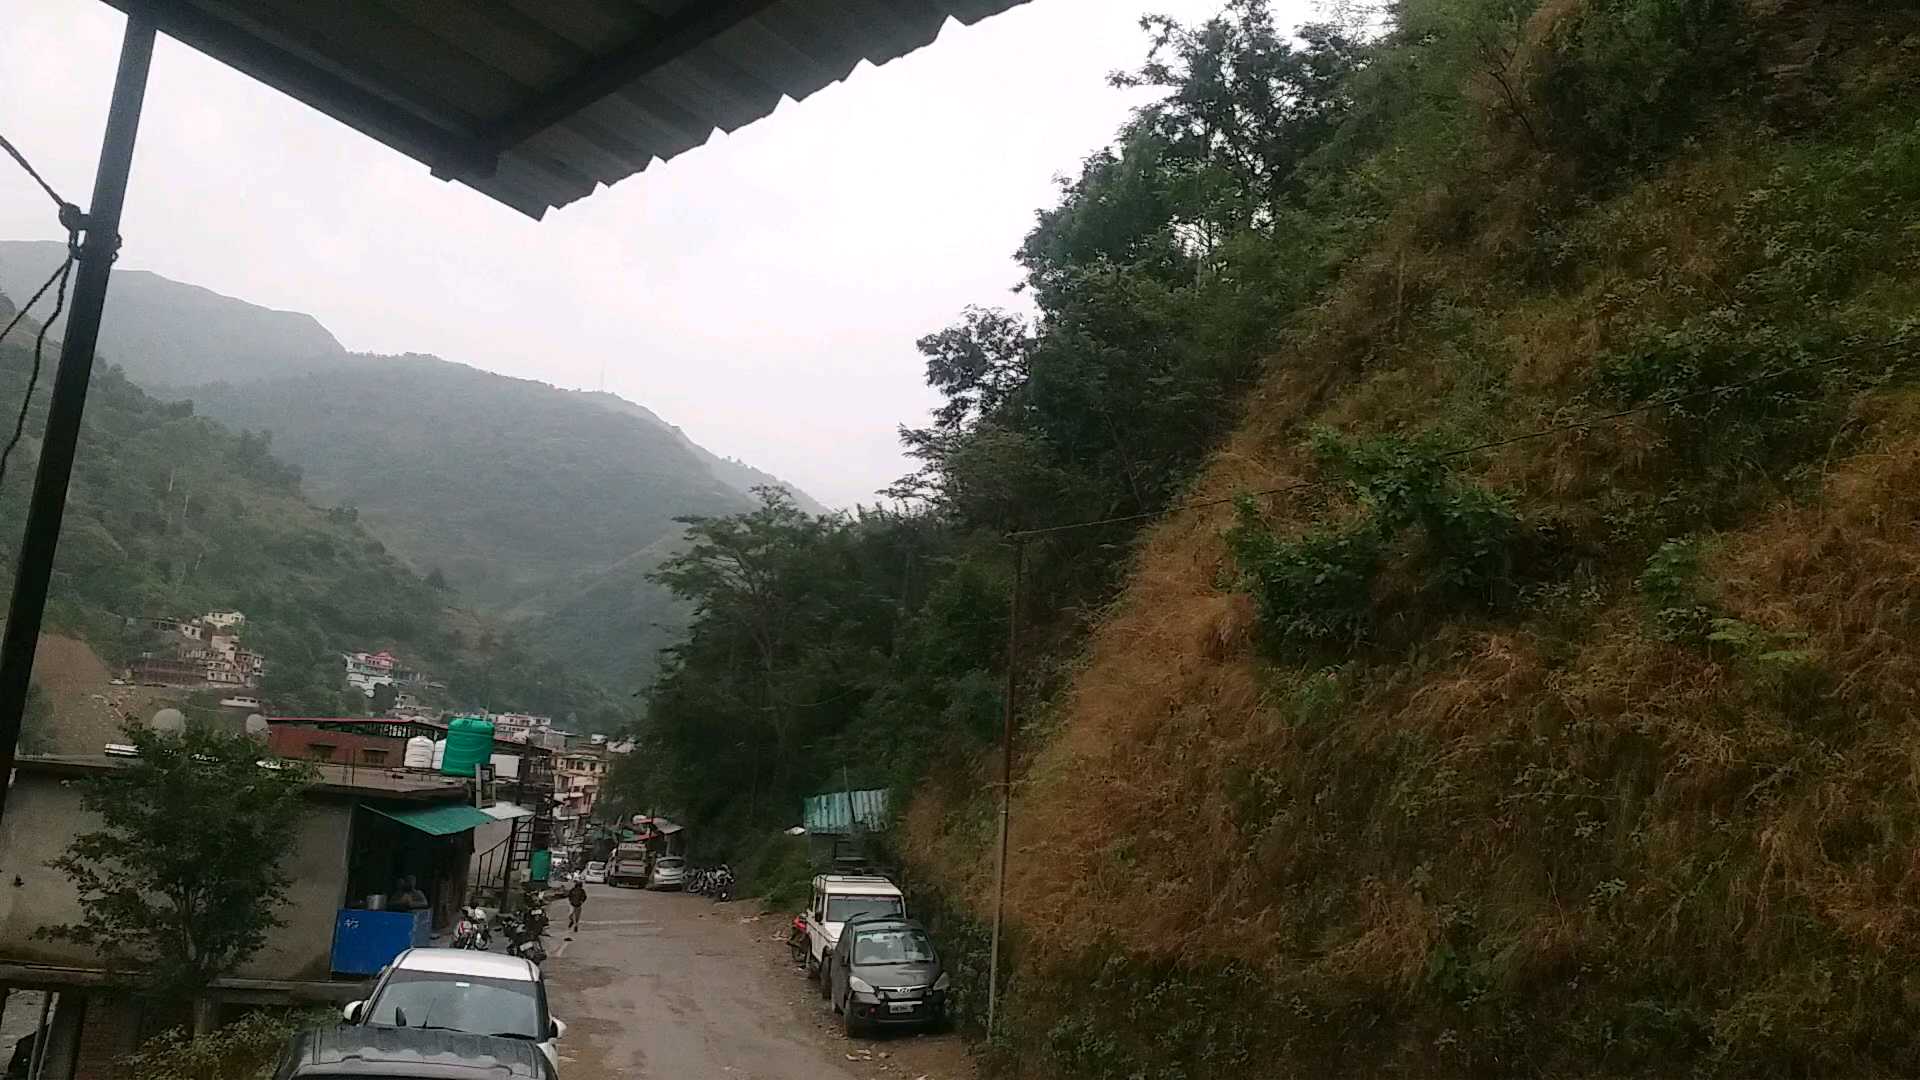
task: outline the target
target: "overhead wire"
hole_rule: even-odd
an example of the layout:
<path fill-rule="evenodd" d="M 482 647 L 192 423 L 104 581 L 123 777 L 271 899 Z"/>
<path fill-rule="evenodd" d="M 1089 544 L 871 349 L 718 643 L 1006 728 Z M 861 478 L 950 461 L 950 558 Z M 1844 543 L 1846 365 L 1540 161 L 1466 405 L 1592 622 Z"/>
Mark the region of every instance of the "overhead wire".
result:
<path fill-rule="evenodd" d="M 64 210 L 75 205 L 62 197 L 41 175 L 11 141 L 0 134 L 0 149 L 4 149 L 36 183 L 60 209 Z"/>
<path fill-rule="evenodd" d="M 1582 430 L 1635 415 L 1712 397 L 1723 396 L 1764 382 L 1825 367 L 1869 353 L 1917 344 L 1904 334 L 1891 340 L 1863 345 L 1797 365 L 1769 370 L 1743 380 L 1680 394 L 1536 430 L 1449 450 L 1436 455 L 1436 460 L 1446 460 L 1524 442 Z M 1245 498 L 1260 498 L 1326 486 L 1338 482 L 1337 478 L 1321 478 L 1174 505 L 1163 509 L 1008 532 L 1005 539 L 1016 543 L 1039 537 L 1103 526 L 1146 521 L 1233 503 Z"/>
<path fill-rule="evenodd" d="M 43 366 L 44 344 L 53 324 L 63 312 L 68 283 L 75 260 L 84 216 L 78 207 L 61 196 L 9 139 L 0 134 L 0 146 L 55 203 L 59 222 L 68 235 L 67 254 L 62 263 L 18 310 L 0 333 L 0 344 L 22 322 L 50 288 L 58 285 L 53 311 L 40 324 L 34 343 L 30 375 L 19 408 L 14 429 L 4 448 L 0 448 L 0 483 L 4 483 L 7 463 L 23 437 L 27 417 Z"/>
<path fill-rule="evenodd" d="M 53 311 L 41 323 L 35 338 L 30 376 L 17 413 L 15 427 L 4 448 L 0 448 L 0 484 L 4 484 L 8 461 L 23 437 L 26 421 L 42 368 L 44 344 L 51 327 L 64 310 L 67 287 L 74 261 L 70 255 L 19 311 L 0 335 L 0 341 L 25 316 L 28 309 L 57 281 L 58 287 Z"/>

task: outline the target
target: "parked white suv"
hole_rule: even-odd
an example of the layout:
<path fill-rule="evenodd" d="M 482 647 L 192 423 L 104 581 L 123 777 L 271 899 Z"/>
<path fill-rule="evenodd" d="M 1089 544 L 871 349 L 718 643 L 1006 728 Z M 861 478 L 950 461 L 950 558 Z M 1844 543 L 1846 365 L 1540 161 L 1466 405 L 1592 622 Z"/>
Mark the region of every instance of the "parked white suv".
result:
<path fill-rule="evenodd" d="M 900 889 L 889 880 L 881 876 L 819 875 L 814 878 L 811 901 L 804 917 L 807 933 L 806 970 L 811 977 L 820 974 L 823 957 L 831 953 L 845 924 L 854 919 L 873 916 L 906 917 L 905 899 Z"/>
<path fill-rule="evenodd" d="M 540 968 L 523 958 L 463 949 L 417 948 L 404 951 L 382 972 L 369 999 L 349 1003 L 342 1012 L 345 1023 L 378 1027 L 435 1028 L 520 1039 L 536 1043 L 557 1073 L 559 1060 L 555 1043 L 564 1035 L 566 1024 L 548 1014 L 546 991 Z"/>

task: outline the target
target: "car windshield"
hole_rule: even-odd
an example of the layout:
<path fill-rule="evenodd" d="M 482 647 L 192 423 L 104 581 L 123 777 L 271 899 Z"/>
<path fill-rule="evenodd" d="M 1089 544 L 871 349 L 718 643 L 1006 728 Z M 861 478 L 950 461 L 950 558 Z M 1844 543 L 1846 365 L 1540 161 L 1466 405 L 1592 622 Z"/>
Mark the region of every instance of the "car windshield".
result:
<path fill-rule="evenodd" d="M 857 965 L 883 965 L 933 962 L 935 958 L 930 940 L 924 932 L 916 929 L 895 929 L 859 932 L 853 946 L 853 963 Z"/>
<path fill-rule="evenodd" d="M 827 905 L 826 922 L 842 923 L 868 916 L 900 916 L 904 914 L 904 903 L 899 897 L 877 896 L 829 896 Z"/>
<path fill-rule="evenodd" d="M 469 1033 L 541 1040 L 546 1037 L 537 982 L 403 969 L 394 971 L 366 1010 L 366 1023 L 379 1026 L 453 1030 Z"/>
<path fill-rule="evenodd" d="M 657 865 L 663 869 L 678 869 L 684 866 L 684 859 L 670 857 L 659 859 Z"/>

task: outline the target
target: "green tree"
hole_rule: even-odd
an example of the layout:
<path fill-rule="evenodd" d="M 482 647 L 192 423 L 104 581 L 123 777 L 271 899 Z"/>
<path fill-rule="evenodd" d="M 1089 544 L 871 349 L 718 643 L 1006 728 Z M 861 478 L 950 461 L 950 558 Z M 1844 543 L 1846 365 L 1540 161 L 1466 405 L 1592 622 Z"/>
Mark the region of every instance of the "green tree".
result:
<path fill-rule="evenodd" d="M 396 703 L 399 694 L 398 688 L 391 684 L 381 684 L 375 686 L 369 704 L 370 715 L 379 716 L 386 716 Z"/>
<path fill-rule="evenodd" d="M 260 744 L 250 737 L 197 728 L 170 735 L 130 723 L 125 736 L 138 753 L 125 764 L 82 780 L 83 807 L 98 818 L 100 827 L 78 835 L 51 865 L 69 878 L 79 895 L 80 921 L 41 931 L 44 936 L 92 947 L 111 970 L 137 972 L 152 994 L 168 1001 L 198 1000 L 208 986 L 259 950 L 270 930 L 283 924 L 276 912 L 291 880 L 279 864 L 293 848 L 311 768 L 291 762 L 263 763 Z"/>

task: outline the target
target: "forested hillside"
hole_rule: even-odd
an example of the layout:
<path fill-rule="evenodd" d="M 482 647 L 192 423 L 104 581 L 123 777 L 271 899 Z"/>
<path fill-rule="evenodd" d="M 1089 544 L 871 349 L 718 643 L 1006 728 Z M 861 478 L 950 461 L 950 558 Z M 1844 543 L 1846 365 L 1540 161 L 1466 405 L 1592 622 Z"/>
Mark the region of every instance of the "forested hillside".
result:
<path fill-rule="evenodd" d="M 369 528 L 423 575 L 436 573 L 478 606 L 517 624 L 543 650 L 620 684 L 644 682 L 656 653 L 681 627 L 680 609 L 664 591 L 628 569 L 679 535 L 677 516 L 732 512 L 752 505 L 752 496 L 719 477 L 685 435 L 638 406 L 609 408 L 610 395 L 586 395 L 424 356 L 356 356 L 336 370 L 308 376 L 196 387 L 190 393 L 199 408 L 234 425 L 275 432 L 276 449 L 301 467 L 308 489 L 324 502 L 355 506 Z"/>
<path fill-rule="evenodd" d="M 330 369 L 347 360 L 346 349 L 311 315 L 265 308 L 146 271 L 116 268 L 113 278 L 113 301 L 102 313 L 101 348 L 137 385 L 166 398 L 172 391 L 217 379 L 235 382 Z M 49 241 L 0 241 L 0 292 L 24 301 L 66 257 L 65 243 Z M 52 327 L 56 336 L 64 330 L 65 314 Z"/>
<path fill-rule="evenodd" d="M 710 452 L 650 410 L 611 393 L 566 390 L 420 355 L 350 355 L 312 315 L 272 310 L 143 271 L 120 270 L 103 320 L 101 353 L 159 399 L 191 399 L 200 412 L 233 427 L 272 433 L 276 454 L 303 473 L 307 492 L 320 502 L 358 509 L 367 528 L 417 573 L 448 582 L 468 602 L 512 626 L 530 647 L 608 683 L 641 686 L 653 670 L 654 656 L 684 627 L 684 607 L 644 576 L 674 545 L 682 515 L 741 511 L 753 505 L 755 486 L 779 486 L 809 510 L 822 507 L 771 474 Z M 0 289 L 31 293 L 65 254 L 59 243 L 0 241 Z"/>
<path fill-rule="evenodd" d="M 270 660 L 261 692 L 270 706 L 284 712 L 330 714 L 360 704 L 341 697 L 340 651 L 389 648 L 448 682 L 448 704 L 487 704 L 574 715 L 605 727 L 621 723 L 623 705 L 578 676 L 515 645 L 505 633 L 452 608 L 458 598 L 414 572 L 364 529 L 352 510 L 316 506 L 304 496 L 298 471 L 277 458 L 269 435 L 230 429 L 196 414 L 191 402 L 161 402 L 141 391 L 117 367 L 104 367 L 93 380 L 53 581 L 47 626 L 88 641 L 110 664 L 125 664 L 146 638 L 143 630 L 126 626 L 126 616 L 190 618 L 206 611 L 239 609 L 249 617 L 245 642 Z M 0 483 L 0 526 L 9 538 L 0 554 L 0 572 L 11 578 L 50 381 L 43 371 L 27 419 L 26 436 Z M 29 325 L 0 347 L 0 399 L 17 404 L 25 392 L 32 360 Z"/>
<path fill-rule="evenodd" d="M 1005 654 L 1009 532 L 1102 520 L 1029 537 L 1010 900 L 1012 974 L 991 1065 L 1026 1076 L 1898 1076 L 1918 1061 L 1914 847 L 1920 807 L 1910 748 L 1920 611 L 1920 402 L 1911 383 L 1920 337 L 1920 18 L 1909 5 L 1717 0 L 1400 0 L 1381 24 L 1277 28 L 1261 0 L 1237 0 L 1205 26 L 1150 25 L 1150 60 L 1130 79 L 1167 90 L 1070 180 L 1019 251 L 1038 319 L 980 310 L 920 343 L 946 408 L 907 438 L 927 467 L 904 483 L 923 511 L 836 524 L 775 505 L 708 524 L 659 577 L 698 605 L 693 633 L 654 688 L 646 734 L 656 775 L 627 779 L 738 835 L 791 822 L 800 795 L 839 783 L 894 782 L 913 803 L 899 842 L 923 904 L 961 960 L 961 1007 L 980 1007 L 994 864 L 991 746 Z"/>

